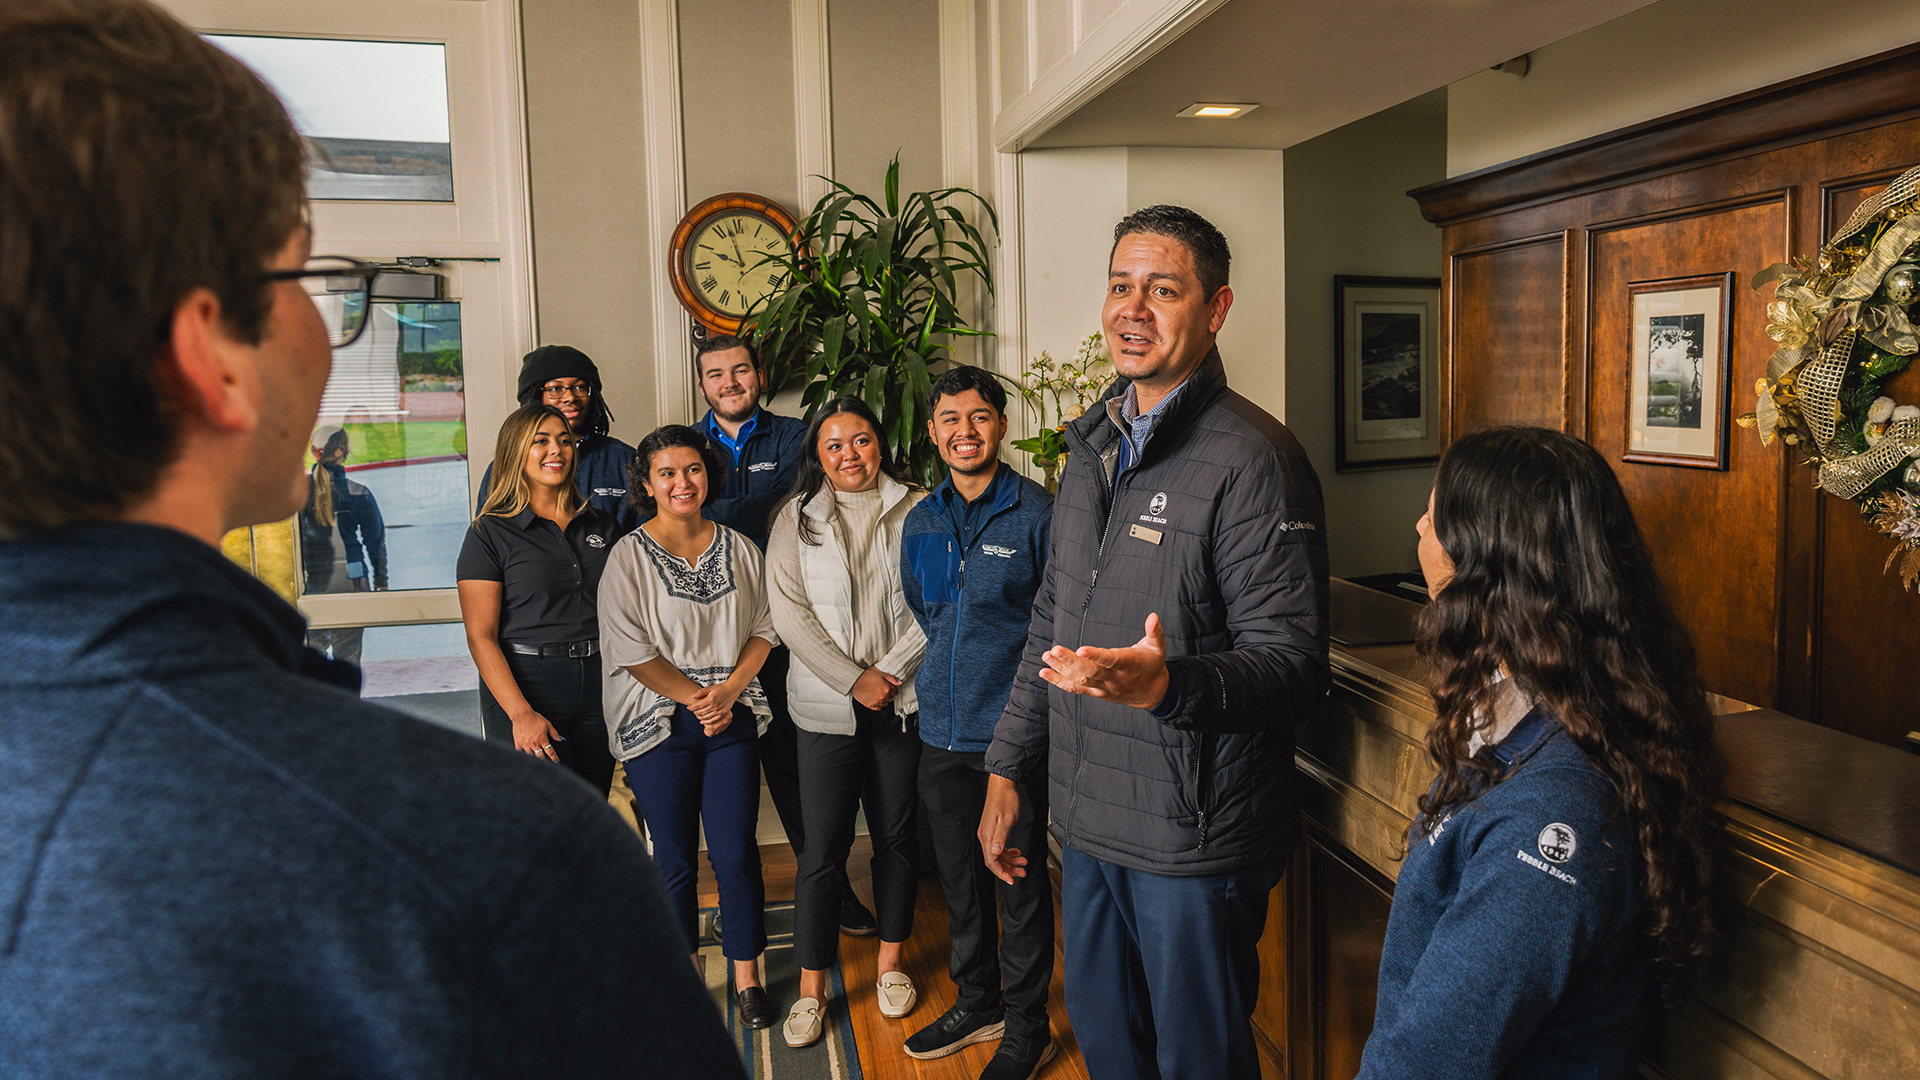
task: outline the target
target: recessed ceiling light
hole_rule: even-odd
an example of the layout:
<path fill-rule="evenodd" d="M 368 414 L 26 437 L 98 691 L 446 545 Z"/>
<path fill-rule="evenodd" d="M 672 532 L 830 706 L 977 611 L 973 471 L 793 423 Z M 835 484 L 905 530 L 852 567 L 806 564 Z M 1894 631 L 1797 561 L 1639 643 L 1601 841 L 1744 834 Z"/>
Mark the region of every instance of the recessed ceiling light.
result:
<path fill-rule="evenodd" d="M 1258 107 L 1257 103 L 1232 103 L 1198 102 L 1175 114 L 1179 117 L 1192 117 L 1226 119 L 1240 117 Z"/>

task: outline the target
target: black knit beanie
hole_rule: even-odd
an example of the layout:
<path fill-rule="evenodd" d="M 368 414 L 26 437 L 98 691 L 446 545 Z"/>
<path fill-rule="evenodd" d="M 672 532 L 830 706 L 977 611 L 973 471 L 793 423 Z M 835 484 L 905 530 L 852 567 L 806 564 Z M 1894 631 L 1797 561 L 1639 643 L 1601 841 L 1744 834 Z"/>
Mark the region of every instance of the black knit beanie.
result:
<path fill-rule="evenodd" d="M 596 394 L 602 390 L 602 381 L 596 365 L 588 356 L 576 348 L 566 345 L 546 345 L 534 349 L 523 358 L 518 384 L 518 400 L 523 405 L 535 403 L 540 400 L 542 385 L 557 378 L 578 378 L 590 384 Z"/>

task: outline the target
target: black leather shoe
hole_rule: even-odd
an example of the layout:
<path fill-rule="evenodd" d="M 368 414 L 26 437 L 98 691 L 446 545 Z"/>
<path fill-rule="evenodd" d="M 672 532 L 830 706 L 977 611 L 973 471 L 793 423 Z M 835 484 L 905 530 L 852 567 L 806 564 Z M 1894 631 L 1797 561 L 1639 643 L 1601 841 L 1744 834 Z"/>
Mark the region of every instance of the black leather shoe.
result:
<path fill-rule="evenodd" d="M 854 896 L 849 893 L 843 899 L 839 920 L 840 931 L 844 934 L 857 937 L 872 936 L 877 934 L 878 928 L 874 915 Z"/>
<path fill-rule="evenodd" d="M 768 996 L 762 987 L 755 986 L 742 989 L 736 996 L 740 1019 L 751 1029 L 760 1030 L 769 1028 L 773 1025 L 775 1018 L 774 1010 Z"/>

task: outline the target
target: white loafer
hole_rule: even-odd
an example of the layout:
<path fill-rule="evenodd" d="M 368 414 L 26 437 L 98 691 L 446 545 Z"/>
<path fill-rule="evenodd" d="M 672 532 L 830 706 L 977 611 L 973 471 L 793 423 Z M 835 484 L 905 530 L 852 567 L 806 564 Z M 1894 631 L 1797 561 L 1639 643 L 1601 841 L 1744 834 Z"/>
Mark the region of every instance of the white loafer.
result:
<path fill-rule="evenodd" d="M 910 978 L 903 973 L 895 971 L 881 975 L 877 984 L 877 997 L 881 1014 L 889 1018 L 901 1018 L 909 1014 L 917 1003 L 917 992 Z"/>
<path fill-rule="evenodd" d="M 820 1000 L 812 997 L 803 997 L 794 1003 L 783 1025 L 783 1033 L 786 1044 L 791 1047 L 802 1047 L 809 1046 L 819 1041 L 824 1032 L 825 1010 Z"/>

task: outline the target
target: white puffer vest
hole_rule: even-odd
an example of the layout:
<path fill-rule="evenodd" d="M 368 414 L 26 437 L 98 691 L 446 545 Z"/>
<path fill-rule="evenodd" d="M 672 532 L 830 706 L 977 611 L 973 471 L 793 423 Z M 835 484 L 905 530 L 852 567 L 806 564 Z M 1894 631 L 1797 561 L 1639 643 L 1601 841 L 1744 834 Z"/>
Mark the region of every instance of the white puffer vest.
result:
<path fill-rule="evenodd" d="M 800 568 L 810 606 L 826 633 L 843 652 L 851 655 L 852 584 L 848 564 L 833 527 L 834 493 L 830 486 L 825 486 L 802 506 L 789 503 L 784 514 L 806 513 L 812 520 L 813 534 L 820 544 L 799 543 Z M 882 584 L 887 589 L 882 608 L 893 625 L 890 640 L 897 640 L 914 625 L 914 615 L 905 600 L 899 576 L 899 552 L 904 521 L 914 502 L 909 488 L 883 475 L 879 487 L 883 504 L 871 550 L 876 564 L 893 569 Z M 857 729 L 850 699 L 822 682 L 796 655 L 788 671 L 789 710 L 797 726 L 815 733 L 852 735 Z M 903 717 L 918 711 L 912 677 L 899 686 L 892 705 L 896 713 Z"/>

